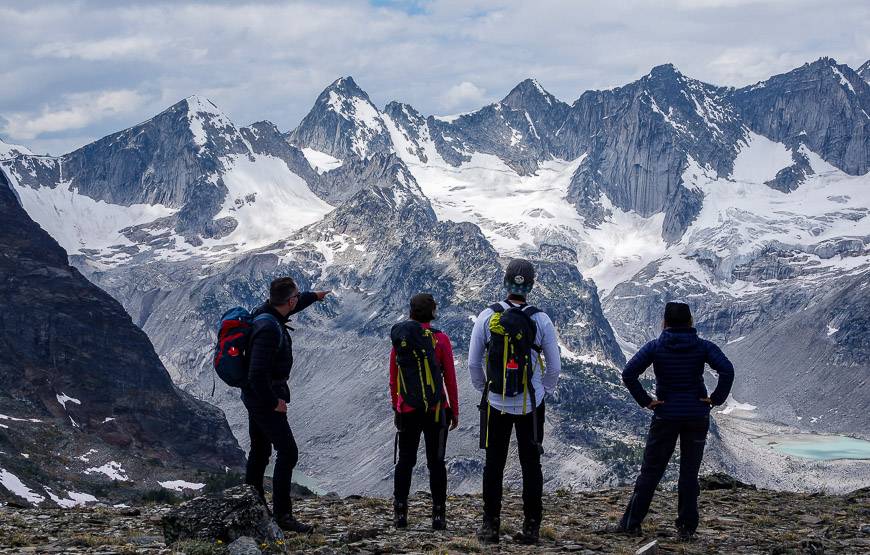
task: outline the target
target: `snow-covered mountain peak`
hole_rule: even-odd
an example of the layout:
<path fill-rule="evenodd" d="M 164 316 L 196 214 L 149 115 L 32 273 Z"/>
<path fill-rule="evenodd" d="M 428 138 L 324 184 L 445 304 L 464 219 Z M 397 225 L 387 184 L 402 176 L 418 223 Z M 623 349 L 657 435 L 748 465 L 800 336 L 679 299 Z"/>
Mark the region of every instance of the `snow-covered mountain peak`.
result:
<path fill-rule="evenodd" d="M 351 77 L 343 77 L 335 81 L 318 96 L 312 109 L 295 130 L 289 134 L 288 140 L 301 148 L 310 148 L 342 160 L 352 157 L 364 159 L 377 152 L 390 151 L 389 136 L 380 112 L 367 95 Z"/>
<path fill-rule="evenodd" d="M 237 135 L 238 131 L 235 126 L 230 120 L 212 101 L 197 95 L 193 95 L 183 100 L 186 104 L 187 118 L 196 144 L 202 148 L 207 146 L 210 132 L 216 132 L 221 135 Z"/>
<path fill-rule="evenodd" d="M 647 75 L 645 75 L 643 79 L 657 80 L 667 80 L 671 81 L 684 79 L 685 77 L 673 63 L 665 63 L 653 67 Z"/>
<path fill-rule="evenodd" d="M 545 90 L 537 80 L 530 78 L 524 80 L 514 87 L 506 97 L 502 99 L 501 104 L 520 110 L 527 110 L 530 108 L 537 108 L 543 104 L 548 106 L 552 106 L 559 102 L 552 94 Z"/>
<path fill-rule="evenodd" d="M 11 158 L 20 155 L 32 155 L 33 153 L 27 148 L 23 146 L 7 143 L 0 138 L 0 159 Z"/>
<path fill-rule="evenodd" d="M 858 68 L 857 72 L 865 81 L 870 82 L 870 60 L 867 60 Z"/>

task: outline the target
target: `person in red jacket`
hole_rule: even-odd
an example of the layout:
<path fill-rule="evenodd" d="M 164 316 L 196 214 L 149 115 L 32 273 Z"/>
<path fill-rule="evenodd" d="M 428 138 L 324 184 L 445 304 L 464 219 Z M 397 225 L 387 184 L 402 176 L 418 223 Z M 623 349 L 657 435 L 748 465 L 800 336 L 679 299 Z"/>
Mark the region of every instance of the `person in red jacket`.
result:
<path fill-rule="evenodd" d="M 438 530 L 446 529 L 446 501 L 447 479 L 445 452 L 448 427 L 451 431 L 459 425 L 459 410 L 457 386 L 451 342 L 445 333 L 435 330 L 433 334 L 435 342 L 435 359 L 443 377 L 441 401 L 427 411 L 415 408 L 405 401 L 400 391 L 400 374 L 396 359 L 396 349 L 392 349 L 390 356 L 390 389 L 397 431 L 398 461 L 395 466 L 394 487 L 394 524 L 396 528 L 407 528 L 407 502 L 413 470 L 416 463 L 421 433 L 424 438 L 432 501 L 432 528 Z M 437 305 L 432 295 L 420 293 L 410 299 L 410 319 L 421 324 L 424 329 L 432 329 L 430 322 L 436 318 Z"/>

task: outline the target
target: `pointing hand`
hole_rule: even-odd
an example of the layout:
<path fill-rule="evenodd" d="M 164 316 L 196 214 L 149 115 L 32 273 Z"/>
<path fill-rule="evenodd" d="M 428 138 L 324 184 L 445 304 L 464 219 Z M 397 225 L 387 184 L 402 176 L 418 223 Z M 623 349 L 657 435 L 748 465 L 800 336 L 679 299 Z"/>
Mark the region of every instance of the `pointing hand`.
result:
<path fill-rule="evenodd" d="M 331 289 L 326 291 L 321 291 L 315 292 L 318 301 L 320 301 L 324 299 L 327 295 L 331 293 Z"/>
<path fill-rule="evenodd" d="M 658 406 L 664 404 L 664 401 L 663 401 L 655 399 L 651 401 L 649 405 L 647 405 L 647 408 L 653 410 Z"/>

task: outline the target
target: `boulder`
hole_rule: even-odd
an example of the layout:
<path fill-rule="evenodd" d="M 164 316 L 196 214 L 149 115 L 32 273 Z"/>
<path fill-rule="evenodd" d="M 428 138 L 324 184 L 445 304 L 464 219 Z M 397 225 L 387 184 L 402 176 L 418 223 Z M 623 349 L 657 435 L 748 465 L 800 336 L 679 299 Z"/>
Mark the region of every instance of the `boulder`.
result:
<path fill-rule="evenodd" d="M 702 476 L 699 480 L 701 490 L 736 489 L 757 489 L 755 485 L 744 483 L 729 475 L 722 473 L 713 473 L 713 474 Z"/>
<path fill-rule="evenodd" d="M 272 519 L 266 506 L 255 489 L 247 484 L 230 488 L 218 494 L 208 495 L 195 498 L 175 508 L 164 516 L 161 523 L 167 545 L 186 539 L 191 539 L 211 542 L 220 540 L 228 544 L 242 537 L 246 536 L 261 542 L 283 539 L 283 534 Z"/>

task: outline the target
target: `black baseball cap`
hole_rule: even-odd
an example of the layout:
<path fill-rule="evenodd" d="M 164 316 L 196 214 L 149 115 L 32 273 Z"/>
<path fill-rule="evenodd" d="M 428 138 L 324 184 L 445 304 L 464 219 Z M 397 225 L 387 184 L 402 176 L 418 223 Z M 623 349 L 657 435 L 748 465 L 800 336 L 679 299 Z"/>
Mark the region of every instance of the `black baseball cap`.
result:
<path fill-rule="evenodd" d="M 532 290 L 535 278 L 535 269 L 531 262 L 525 259 L 513 259 L 509 263 L 505 272 L 504 281 L 504 286 L 508 293 L 525 296 Z"/>

